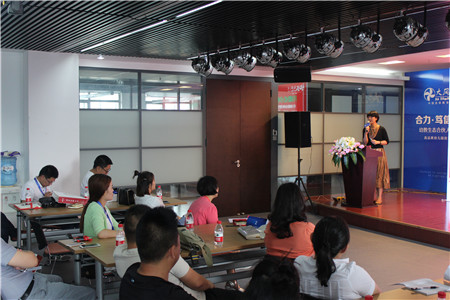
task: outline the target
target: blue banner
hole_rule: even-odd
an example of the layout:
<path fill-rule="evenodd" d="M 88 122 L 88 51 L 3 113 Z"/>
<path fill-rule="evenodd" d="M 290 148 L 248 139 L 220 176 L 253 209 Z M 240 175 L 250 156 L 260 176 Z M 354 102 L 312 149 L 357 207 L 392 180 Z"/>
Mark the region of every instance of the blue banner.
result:
<path fill-rule="evenodd" d="M 448 137 L 449 123 L 449 69 L 436 70 L 410 73 L 404 74 L 410 77 L 409 81 L 405 82 L 404 155 L 404 187 L 409 188 L 446 193 Z"/>

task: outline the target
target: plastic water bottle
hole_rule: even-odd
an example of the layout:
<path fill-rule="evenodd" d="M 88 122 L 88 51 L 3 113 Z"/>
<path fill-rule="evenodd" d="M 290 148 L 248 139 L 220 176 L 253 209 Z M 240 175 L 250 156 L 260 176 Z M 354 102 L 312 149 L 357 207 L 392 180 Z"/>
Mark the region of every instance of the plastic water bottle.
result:
<path fill-rule="evenodd" d="M 438 292 L 438 296 L 437 300 L 446 300 L 446 292 L 444 291 L 440 291 Z"/>
<path fill-rule="evenodd" d="M 116 236 L 116 246 L 117 246 L 121 245 L 125 243 L 125 235 L 123 229 L 123 224 L 119 224 L 119 230 Z"/>
<path fill-rule="evenodd" d="M 88 186 L 85 186 L 84 197 L 86 199 L 90 198 L 89 197 L 89 193 Z"/>
<path fill-rule="evenodd" d="M 162 189 L 160 185 L 158 185 L 156 191 L 157 198 L 158 196 L 161 200 L 162 198 Z"/>
<path fill-rule="evenodd" d="M 27 188 L 25 195 L 25 200 L 27 205 L 32 205 L 32 195 L 30 189 L 31 188 Z"/>
<path fill-rule="evenodd" d="M 219 219 L 215 228 L 214 235 L 214 245 L 219 246 L 219 247 L 223 246 L 223 228 L 222 223 Z"/>
<path fill-rule="evenodd" d="M 191 210 L 188 210 L 187 214 L 186 215 L 186 221 L 185 223 L 186 229 L 193 231 L 194 229 L 194 217 Z"/>

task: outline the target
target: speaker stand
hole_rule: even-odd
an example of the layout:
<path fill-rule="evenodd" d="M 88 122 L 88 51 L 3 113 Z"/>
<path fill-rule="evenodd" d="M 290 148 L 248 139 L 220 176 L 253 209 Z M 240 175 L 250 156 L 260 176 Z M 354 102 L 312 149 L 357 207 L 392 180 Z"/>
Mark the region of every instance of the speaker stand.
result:
<path fill-rule="evenodd" d="M 312 201 L 309 194 L 307 189 L 300 175 L 300 167 L 302 159 L 300 157 L 300 147 L 298 147 L 298 177 L 296 178 L 294 183 L 298 185 L 301 191 L 302 186 L 304 191 L 307 197 L 306 200 L 310 204 L 312 212 L 317 215 L 317 211 L 316 207 Z"/>

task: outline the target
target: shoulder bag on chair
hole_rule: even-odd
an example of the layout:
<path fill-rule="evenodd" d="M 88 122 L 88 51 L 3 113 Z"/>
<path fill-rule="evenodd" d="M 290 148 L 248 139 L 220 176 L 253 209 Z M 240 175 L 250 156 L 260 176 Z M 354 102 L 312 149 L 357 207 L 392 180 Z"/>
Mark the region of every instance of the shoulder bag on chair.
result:
<path fill-rule="evenodd" d="M 202 238 L 193 232 L 188 230 L 184 227 L 178 229 L 180 240 L 181 248 L 185 250 L 191 251 L 193 250 L 197 252 L 201 252 L 207 266 L 211 267 L 213 264 L 212 256 L 210 248 L 206 245 Z"/>

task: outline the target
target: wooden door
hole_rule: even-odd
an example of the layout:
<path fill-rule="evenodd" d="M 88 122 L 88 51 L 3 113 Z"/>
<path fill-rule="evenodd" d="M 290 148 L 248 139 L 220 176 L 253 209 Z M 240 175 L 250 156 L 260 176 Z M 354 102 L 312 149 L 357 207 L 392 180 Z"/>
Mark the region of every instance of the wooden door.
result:
<path fill-rule="evenodd" d="M 239 212 L 251 213 L 270 210 L 270 82 L 260 82 L 207 79 L 206 101 L 206 174 L 217 178 L 219 182 L 219 196 L 214 202 L 218 209 L 220 216 L 234 215 Z M 240 168 L 235 162 L 240 160 Z"/>

